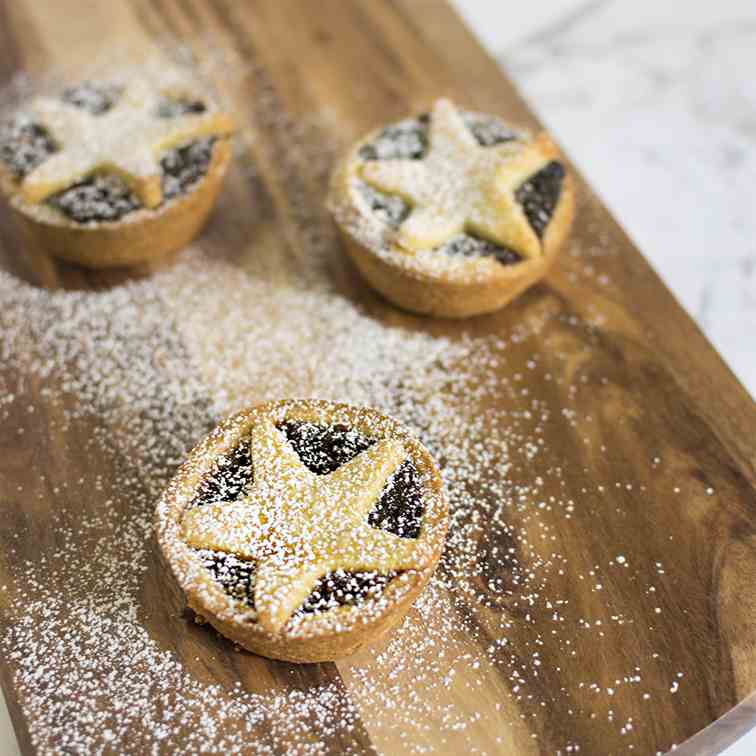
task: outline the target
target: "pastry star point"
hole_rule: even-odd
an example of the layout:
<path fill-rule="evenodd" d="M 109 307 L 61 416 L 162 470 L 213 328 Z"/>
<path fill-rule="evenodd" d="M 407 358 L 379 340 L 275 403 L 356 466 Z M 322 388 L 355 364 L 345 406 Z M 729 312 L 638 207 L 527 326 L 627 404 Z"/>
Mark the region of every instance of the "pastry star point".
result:
<path fill-rule="evenodd" d="M 395 439 L 380 440 L 330 474 L 318 475 L 307 469 L 282 432 L 265 418 L 257 423 L 251 435 L 250 446 L 254 467 L 254 481 L 242 500 L 203 505 L 186 511 L 181 524 L 181 538 L 191 547 L 223 551 L 257 562 L 254 594 L 259 624 L 272 633 L 278 632 L 312 591 L 319 579 L 334 570 L 388 572 L 416 567 L 418 562 L 418 541 L 397 536 L 370 526 L 366 520 L 388 481 L 407 456 L 403 444 Z"/>
<path fill-rule="evenodd" d="M 438 247 L 456 235 L 468 231 L 513 250 L 525 257 L 533 257 L 541 254 L 541 244 L 515 197 L 516 188 L 545 165 L 546 159 L 535 144 L 525 144 L 515 152 L 510 145 L 499 147 L 484 147 L 478 144 L 456 107 L 448 99 L 440 99 L 434 105 L 431 116 L 427 154 L 420 160 L 401 159 L 365 162 L 360 169 L 363 179 L 381 191 L 399 195 L 413 207 L 412 211 L 397 231 L 397 244 L 413 252 Z"/>
<path fill-rule="evenodd" d="M 233 127 L 229 117 L 217 111 L 182 115 L 175 118 L 160 118 L 156 111 L 160 92 L 136 80 L 125 88 L 117 102 L 105 113 L 95 115 L 70 103 L 48 97 L 37 98 L 32 104 L 31 111 L 49 131 L 58 150 L 25 177 L 21 184 L 21 193 L 26 201 L 35 204 L 99 171 L 111 171 L 119 175 L 139 197 L 145 207 L 154 208 L 162 202 L 160 153 L 185 141 L 208 136 L 229 134 Z"/>

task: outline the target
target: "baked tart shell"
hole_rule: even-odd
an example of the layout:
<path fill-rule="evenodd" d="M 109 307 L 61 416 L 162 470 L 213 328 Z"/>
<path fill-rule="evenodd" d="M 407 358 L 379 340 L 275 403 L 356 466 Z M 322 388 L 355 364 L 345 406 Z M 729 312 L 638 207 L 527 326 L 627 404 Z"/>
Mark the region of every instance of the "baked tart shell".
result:
<path fill-rule="evenodd" d="M 34 209 L 18 197 L 10 176 L 0 173 L 0 185 L 9 197 L 11 210 L 20 226 L 26 242 L 33 248 L 67 262 L 93 269 L 104 269 L 131 266 L 164 257 L 190 243 L 202 230 L 215 204 L 231 160 L 232 146 L 228 138 L 220 138 L 213 144 L 210 162 L 206 173 L 185 193 L 168 201 L 164 206 L 155 210 L 144 208 L 137 210 L 118 220 L 93 224 L 77 223 L 63 216 L 40 219 L 35 217 Z"/>
<path fill-rule="evenodd" d="M 367 282 L 386 299 L 400 308 L 418 314 L 448 318 L 464 318 L 493 312 L 503 307 L 525 290 L 546 276 L 569 235 L 575 212 L 574 180 L 568 171 L 562 182 L 559 199 L 541 240 L 542 255 L 509 265 L 488 265 L 484 275 L 472 269 L 469 275 L 448 275 L 444 272 L 429 272 L 401 263 L 401 251 L 382 255 L 349 230 L 350 223 L 339 218 L 340 212 L 333 213 L 345 250 Z M 361 212 L 352 199 L 351 183 L 359 149 L 377 135 L 377 129 L 352 147 L 336 168 L 330 186 L 329 207 L 348 208 L 348 214 L 357 219 Z M 544 133 L 534 138 L 542 147 L 544 155 L 556 159 L 561 159 L 558 148 Z"/>
<path fill-rule="evenodd" d="M 163 564 L 185 596 L 198 621 L 209 623 L 220 633 L 248 651 L 270 658 L 300 663 L 330 661 L 347 656 L 380 638 L 401 621 L 430 578 L 443 551 L 448 523 L 448 511 L 439 472 L 428 451 L 397 422 L 372 409 L 316 400 L 285 400 L 262 404 L 242 411 L 224 421 L 192 451 L 169 485 L 157 506 L 155 530 Z M 288 625 L 274 635 L 232 606 L 230 597 L 205 568 L 198 568 L 199 560 L 192 550 L 179 536 L 180 522 L 200 483 L 209 473 L 218 457 L 233 450 L 260 418 L 319 423 L 342 423 L 372 438 L 398 438 L 424 480 L 426 504 L 421 533 L 425 547 L 422 567 L 403 572 L 389 582 L 379 596 L 356 606 L 343 606 L 307 615 L 297 624 L 295 632 Z"/>

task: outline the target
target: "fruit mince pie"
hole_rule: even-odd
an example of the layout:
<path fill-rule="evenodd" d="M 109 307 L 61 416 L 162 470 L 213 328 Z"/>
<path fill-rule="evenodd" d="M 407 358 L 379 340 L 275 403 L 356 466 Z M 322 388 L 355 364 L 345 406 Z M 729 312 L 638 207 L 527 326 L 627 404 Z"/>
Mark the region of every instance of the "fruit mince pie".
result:
<path fill-rule="evenodd" d="M 130 265 L 174 251 L 189 242 L 202 228 L 214 204 L 231 157 L 232 122 L 194 82 L 169 74 L 157 81 L 136 75 L 117 82 L 87 82 L 64 90 L 60 95 L 36 97 L 0 123 L 0 187 L 33 243 L 56 257 L 93 268 Z"/>
<path fill-rule="evenodd" d="M 239 413 L 222 423 L 193 451 L 160 500 L 156 514 L 156 529 L 161 553 L 198 617 L 244 648 L 268 657 L 299 662 L 332 660 L 347 655 L 385 633 L 403 617 L 432 574 L 443 548 L 448 518 L 439 472 L 427 451 L 400 424 L 372 409 L 314 400 L 289 400 L 264 404 Z"/>
<path fill-rule="evenodd" d="M 544 133 L 532 138 L 511 128 L 493 116 L 459 110 L 449 100 L 437 100 L 429 114 L 412 117 L 373 132 L 353 146 L 334 172 L 328 203 L 342 234 L 346 249 L 367 281 L 393 303 L 414 312 L 449 317 L 464 317 L 496 310 L 545 275 L 569 231 L 573 214 L 573 188 L 556 147 Z"/>

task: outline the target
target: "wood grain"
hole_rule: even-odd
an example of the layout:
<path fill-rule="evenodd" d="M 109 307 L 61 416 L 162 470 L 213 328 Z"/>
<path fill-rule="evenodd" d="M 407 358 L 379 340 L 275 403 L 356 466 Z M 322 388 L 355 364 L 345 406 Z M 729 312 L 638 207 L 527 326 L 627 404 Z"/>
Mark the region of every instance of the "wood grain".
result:
<path fill-rule="evenodd" d="M 199 679 L 221 684 L 231 700 L 235 682 L 263 696 L 330 683 L 360 713 L 354 729 L 334 734 L 311 721 L 313 733 L 331 751 L 402 753 L 422 747 L 441 752 L 555 753 L 574 742 L 582 753 L 655 753 L 702 731 L 679 752 L 715 753 L 756 717 L 750 693 L 756 688 L 756 610 L 752 587 L 756 578 L 756 407 L 596 197 L 580 182 L 574 254 L 565 254 L 547 280 L 501 313 L 461 325 L 418 319 L 387 306 L 364 285 L 336 246 L 326 265 L 338 291 L 381 322 L 449 339 L 512 332 L 522 321 L 545 320 L 536 338 L 542 377 L 529 388 L 548 409 L 548 457 L 520 458 L 507 486 L 528 485 L 549 464 L 562 466 L 563 478 L 547 477 L 539 496 L 577 502 L 569 520 L 560 512 L 509 512 L 506 532 L 483 522 L 498 538 L 481 542 L 481 570 L 469 578 L 485 601 L 466 604 L 451 593 L 442 600 L 462 628 L 445 641 L 462 657 L 502 639 L 501 618 L 509 617 L 506 650 L 478 669 L 462 669 L 452 685 L 417 694 L 435 698 L 425 721 L 406 733 L 385 726 L 359 682 L 362 669 L 376 669 L 369 651 L 342 663 L 298 667 L 243 654 L 190 622 L 156 568 L 149 572 L 142 594 L 144 626 Z M 60 2 L 0 2 L 0 82 L 20 69 L 39 73 L 54 65 L 75 68 L 111 42 L 136 57 L 157 43 L 181 38 L 200 58 L 211 45 L 228 53 L 244 72 L 215 81 L 234 105 L 244 129 L 238 161 L 202 245 L 210 257 L 281 283 L 308 273 L 308 234 L 328 227 L 322 200 L 331 153 L 370 128 L 423 106 L 441 93 L 530 128 L 538 125 L 521 98 L 448 7 L 434 0 L 319 2 L 263 0 L 256 2 L 177 0 L 87 3 L 88 13 L 73 14 Z M 54 490 L 97 470 L 115 511 L 128 516 L 132 492 L 119 488 L 125 468 L 145 490 L 156 484 L 129 456 L 129 407 L 114 426 L 110 415 L 65 424 L 32 377 L 0 365 L 3 385 L 20 392 L 0 435 L 1 583 L 13 581 L 13 561 L 54 550 L 58 536 L 45 523 L 62 498 Z M 19 279 L 49 288 L 102 290 L 154 270 L 94 274 L 66 266 L 22 245 L 3 208 L 0 213 L 0 264 Z M 502 394 L 463 408 L 472 416 L 493 408 L 511 416 L 528 409 L 530 399 L 510 390 L 514 373 L 526 373 L 534 343 L 511 345 L 497 372 Z M 531 607 L 518 585 L 519 572 L 549 561 L 554 550 L 568 557 L 561 573 L 552 573 L 539 603 Z M 2 665 L 2 685 L 23 751 L 31 754 L 29 711 L 15 689 L 13 663 Z M 643 689 L 656 691 L 650 704 L 630 685 L 599 701 L 583 681 L 610 689 L 643 659 Z M 587 617 L 606 631 L 569 635 L 572 655 L 565 654 L 564 635 L 553 635 L 553 603 L 566 598 L 561 623 L 575 629 Z M 209 367 L 185 356 L 192 336 L 176 322 L 172 356 L 201 375 Z M 453 734 L 434 713 L 449 707 L 480 716 L 476 724 Z M 620 555 L 629 555 L 634 579 L 610 571 L 601 574 L 602 590 L 591 574 Z M 113 439 L 117 455 L 84 454 L 87 439 L 105 433 Z M 502 471 L 493 465 L 490 479 L 465 484 L 484 502 Z M 512 671 L 524 669 L 530 697 L 513 695 Z M 198 430 L 216 422 L 208 405 L 193 408 Z M 254 731 L 256 741 L 281 751 L 263 721 Z M 515 549 L 511 567 L 486 552 L 494 547 Z M 133 733 L 133 753 L 146 751 L 151 733 Z M 313 149 L 292 151 L 291 129 Z M 510 588 L 505 597 L 486 586 L 496 578 Z M 679 670 L 685 673 L 679 694 L 668 694 Z M 633 730 L 621 736 L 616 722 L 631 719 Z M 408 622 L 407 634 L 423 631 L 417 616 Z M 324 157 L 323 171 L 310 165 L 313 153 Z M 95 514 L 99 503 L 94 496 L 81 506 Z M 189 735 L 180 729 L 172 734 L 177 748 Z M 532 663 L 535 648 L 543 661 L 536 675 Z M 592 422 L 573 423 L 564 408 Z M 539 539 L 545 528 L 558 545 Z M 658 474 L 653 459 L 663 460 L 664 475 Z M 542 546 L 518 552 L 523 542 Z M 593 249 L 612 250 L 593 260 Z M 311 113 L 328 113 L 313 123 Z"/>

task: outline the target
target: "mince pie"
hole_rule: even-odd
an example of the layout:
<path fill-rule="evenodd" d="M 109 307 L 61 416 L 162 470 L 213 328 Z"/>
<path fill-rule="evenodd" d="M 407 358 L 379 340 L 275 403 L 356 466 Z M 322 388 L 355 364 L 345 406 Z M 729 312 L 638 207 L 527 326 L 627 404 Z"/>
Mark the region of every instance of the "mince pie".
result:
<path fill-rule="evenodd" d="M 0 122 L 0 186 L 34 243 L 55 256 L 93 269 L 135 264 L 171 252 L 190 242 L 202 228 L 214 204 L 231 157 L 232 122 L 194 82 L 167 74 L 158 81 L 137 75 L 118 81 L 88 82 L 67 88 L 57 96 L 40 96 L 21 107 L 17 113 Z"/>
<path fill-rule="evenodd" d="M 353 146 L 334 172 L 328 204 L 342 233 L 347 250 L 368 282 L 393 303 L 414 312 L 447 317 L 464 317 L 497 310 L 545 274 L 570 230 L 574 205 L 572 183 L 554 143 L 543 133 L 533 138 L 514 130 L 493 116 L 459 110 L 450 100 L 437 100 L 429 114 L 409 118 L 373 132 Z"/>
<path fill-rule="evenodd" d="M 444 546 L 448 517 L 439 472 L 428 452 L 399 423 L 371 409 L 315 400 L 289 400 L 264 404 L 241 412 L 222 423 L 190 455 L 159 502 L 155 518 L 160 551 L 197 616 L 246 649 L 268 657 L 303 662 L 331 660 L 350 654 L 399 622 L 430 577 Z"/>

